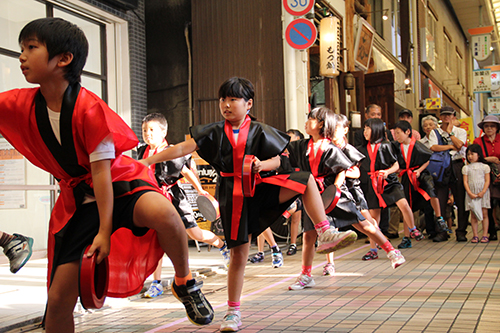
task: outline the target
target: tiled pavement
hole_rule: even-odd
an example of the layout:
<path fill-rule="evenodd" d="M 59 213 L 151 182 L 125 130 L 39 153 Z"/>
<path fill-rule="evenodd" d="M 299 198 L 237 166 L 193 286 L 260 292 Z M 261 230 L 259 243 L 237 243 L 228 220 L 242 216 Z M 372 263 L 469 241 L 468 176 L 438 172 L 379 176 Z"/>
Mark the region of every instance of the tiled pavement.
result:
<path fill-rule="evenodd" d="M 362 239 L 349 248 L 338 252 L 335 264 L 337 273 L 332 277 L 321 276 L 325 255 L 316 255 L 313 272 L 317 287 L 298 291 L 288 291 L 287 286 L 292 283 L 300 270 L 300 251 L 294 256 L 285 256 L 285 265 L 277 269 L 271 268 L 271 256 L 267 255 L 264 263 L 247 265 L 242 303 L 243 326 L 241 332 L 461 332 L 500 332 L 500 250 L 498 241 L 485 244 L 457 243 L 453 237 L 448 242 L 436 243 L 426 239 L 419 242 L 413 241 L 413 248 L 402 250 L 408 262 L 393 271 L 384 253 L 380 253 L 379 259 L 369 262 L 360 261 L 361 256 L 369 249 Z M 76 332 L 217 332 L 226 308 L 226 276 L 222 269 L 216 274 L 204 277 L 204 292 L 214 307 L 216 314 L 213 324 L 202 327 L 192 325 L 186 318 L 181 304 L 169 293 L 151 300 L 134 297 L 124 300 L 108 299 L 104 308 L 92 313 L 76 314 Z M 199 254 L 192 247 L 191 252 L 192 266 L 216 268 L 221 262 L 218 251 L 207 252 L 206 246 Z M 5 305 L 0 292 L 0 316 L 9 305 Z M 36 260 L 23 269 L 28 272 L 40 262 Z M 32 325 L 22 328 L 34 332 L 43 332 Z M 168 264 L 164 268 L 164 277 L 173 273 Z M 0 279 L 4 278 L 4 267 L 0 267 Z M 392 244 L 397 245 L 400 240 L 395 239 Z"/>

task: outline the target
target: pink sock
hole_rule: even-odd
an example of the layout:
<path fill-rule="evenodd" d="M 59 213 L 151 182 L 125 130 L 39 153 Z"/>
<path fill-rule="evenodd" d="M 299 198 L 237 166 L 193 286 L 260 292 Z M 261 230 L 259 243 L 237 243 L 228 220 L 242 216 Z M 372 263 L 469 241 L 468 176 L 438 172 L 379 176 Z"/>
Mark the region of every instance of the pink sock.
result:
<path fill-rule="evenodd" d="M 238 311 L 240 310 L 240 303 L 242 302 L 238 301 L 238 302 L 227 301 L 228 307 Z"/>
<path fill-rule="evenodd" d="M 383 249 L 388 253 L 393 250 L 394 250 L 394 248 L 390 242 L 391 241 L 385 241 L 387 242 L 381 245 L 382 249 Z"/>
<path fill-rule="evenodd" d="M 328 220 L 325 220 L 315 225 L 315 228 L 317 232 L 319 235 L 323 233 L 329 229 L 330 228 L 330 224 Z"/>
<path fill-rule="evenodd" d="M 311 277 L 312 267 L 313 266 L 308 266 L 302 265 L 302 271 L 301 273 L 310 277 Z"/>

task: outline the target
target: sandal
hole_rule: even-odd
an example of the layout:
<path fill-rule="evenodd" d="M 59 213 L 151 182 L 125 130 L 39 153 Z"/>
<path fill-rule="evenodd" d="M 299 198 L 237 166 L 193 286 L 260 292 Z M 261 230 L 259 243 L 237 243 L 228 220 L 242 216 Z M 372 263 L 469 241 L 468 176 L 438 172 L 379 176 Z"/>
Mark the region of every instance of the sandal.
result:
<path fill-rule="evenodd" d="M 489 243 L 489 238 L 485 236 L 482 237 L 480 242 L 483 243 Z"/>
<path fill-rule="evenodd" d="M 476 236 L 475 236 L 471 239 L 471 243 L 478 243 L 479 242 L 479 238 Z"/>

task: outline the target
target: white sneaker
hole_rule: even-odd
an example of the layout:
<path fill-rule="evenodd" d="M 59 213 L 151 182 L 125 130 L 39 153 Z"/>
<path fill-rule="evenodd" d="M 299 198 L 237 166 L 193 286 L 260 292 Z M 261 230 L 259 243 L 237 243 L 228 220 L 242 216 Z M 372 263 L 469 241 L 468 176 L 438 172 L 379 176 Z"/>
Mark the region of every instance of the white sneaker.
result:
<path fill-rule="evenodd" d="M 33 238 L 14 233 L 13 235 L 14 237 L 11 241 L 6 244 L 3 251 L 8 258 L 10 262 L 10 271 L 14 274 L 22 268 L 30 258 L 32 254 Z"/>
<path fill-rule="evenodd" d="M 278 268 L 282 266 L 283 266 L 283 256 L 281 251 L 279 252 L 273 252 L 272 255 L 272 267 L 274 268 Z"/>
<path fill-rule="evenodd" d="M 326 276 L 333 276 L 335 273 L 335 268 L 334 264 L 330 263 L 327 263 L 324 267 L 323 271 L 323 275 Z"/>
<path fill-rule="evenodd" d="M 398 267 L 404 263 L 406 261 L 404 257 L 399 250 L 393 250 L 388 253 L 387 252 L 387 256 L 390 260 L 393 268 L 394 269 Z"/>
<path fill-rule="evenodd" d="M 240 326 L 242 325 L 241 320 L 241 312 L 237 310 L 228 310 L 226 314 L 223 319 L 223 321 L 220 328 L 220 331 L 227 332 L 234 332 L 238 331 Z"/>
<path fill-rule="evenodd" d="M 223 248 L 222 246 L 219 250 L 223 258 L 224 263 L 226 268 L 230 267 L 229 266 L 230 260 L 230 251 L 227 247 L 227 245 L 228 244 L 224 243 Z"/>
<path fill-rule="evenodd" d="M 330 226 L 328 230 L 324 232 L 320 235 L 318 235 L 318 245 L 316 253 L 325 254 L 339 250 L 348 246 L 354 243 L 357 239 L 357 235 L 354 231 L 350 230 L 344 232 L 340 232 L 334 227 Z"/>
<path fill-rule="evenodd" d="M 164 290 L 163 286 L 161 282 L 159 283 L 155 281 L 154 280 L 151 284 L 149 289 L 144 293 L 143 297 L 148 298 L 154 298 L 159 296 L 163 294 L 163 290 Z"/>
<path fill-rule="evenodd" d="M 296 280 L 294 284 L 293 284 L 288 287 L 289 290 L 300 290 L 306 288 L 310 288 L 315 286 L 315 283 L 312 277 L 308 276 L 304 274 L 300 274 Z"/>

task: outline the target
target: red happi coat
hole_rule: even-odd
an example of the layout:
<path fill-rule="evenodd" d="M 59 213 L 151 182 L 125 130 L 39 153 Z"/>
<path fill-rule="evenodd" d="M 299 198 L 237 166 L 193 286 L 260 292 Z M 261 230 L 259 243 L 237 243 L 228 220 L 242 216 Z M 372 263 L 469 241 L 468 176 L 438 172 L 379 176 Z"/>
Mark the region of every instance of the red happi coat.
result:
<path fill-rule="evenodd" d="M 147 189 L 153 189 L 161 193 L 151 172 L 145 166 L 122 153 L 137 146 L 138 140 L 133 132 L 118 115 L 114 112 L 97 96 L 76 84 L 67 88 L 64 97 L 60 117 L 61 145 L 57 141 L 48 120 L 46 104 L 38 88 L 18 89 L 0 93 L 0 133 L 22 154 L 33 164 L 50 173 L 58 180 L 61 191 L 51 215 L 49 226 L 48 249 L 48 286 L 50 286 L 50 278 L 55 256 L 55 235 L 67 224 L 86 193 L 92 190 L 89 156 L 103 139 L 111 135 L 115 146 L 116 158 L 111 161 L 111 173 L 115 197 Z M 108 295 L 112 297 L 126 297 L 140 292 L 144 280 L 154 271 L 163 252 L 159 246 L 155 232 L 151 229 L 144 237 L 135 237 L 129 229 L 120 228 L 111 236 L 111 252 L 109 256 L 110 269 Z"/>

